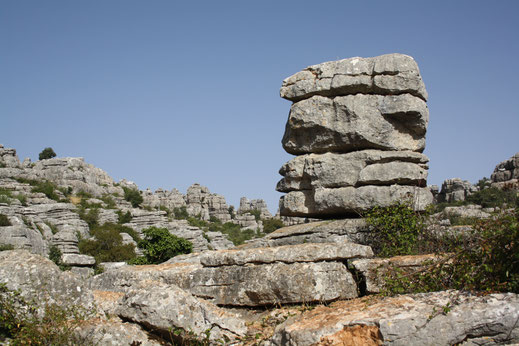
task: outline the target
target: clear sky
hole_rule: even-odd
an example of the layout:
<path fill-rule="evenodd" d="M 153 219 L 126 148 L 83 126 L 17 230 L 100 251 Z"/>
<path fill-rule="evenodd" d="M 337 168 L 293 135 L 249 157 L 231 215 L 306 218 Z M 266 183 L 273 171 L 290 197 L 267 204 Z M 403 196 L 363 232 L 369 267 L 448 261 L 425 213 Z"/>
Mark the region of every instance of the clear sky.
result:
<path fill-rule="evenodd" d="M 0 0 L 0 144 L 17 149 L 20 158 L 30 157 L 34 161 L 43 147 L 51 146 L 59 156 L 79 156 L 108 172 L 116 180 L 126 178 L 138 184 L 141 189 L 176 188 L 185 193 L 188 186 L 197 182 L 226 197 L 228 203 L 238 206 L 240 196 L 265 199 L 274 213 L 280 194 L 275 191 L 280 166 L 291 158 L 280 144 L 291 103 L 279 97 L 279 88 L 283 79 L 312 64 L 356 56 L 367 57 L 396 52 L 412 55 L 418 63 L 429 94 L 430 121 L 425 152 L 430 158 L 429 184 L 440 184 L 446 178 L 459 177 L 474 182 L 492 172 L 496 164 L 519 152 L 519 1 L 306 1 L 302 0 L 254 1 L 93 0 L 89 1 L 51 0 Z"/>

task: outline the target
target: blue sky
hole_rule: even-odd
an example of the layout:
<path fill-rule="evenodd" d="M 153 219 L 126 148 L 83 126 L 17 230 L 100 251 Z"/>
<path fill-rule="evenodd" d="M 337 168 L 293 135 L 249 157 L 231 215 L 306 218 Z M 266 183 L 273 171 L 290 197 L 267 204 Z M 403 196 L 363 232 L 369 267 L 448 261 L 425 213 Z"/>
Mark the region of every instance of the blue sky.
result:
<path fill-rule="evenodd" d="M 20 158 L 36 160 L 43 147 L 51 146 L 59 156 L 79 156 L 108 172 L 116 180 L 126 178 L 137 183 L 141 189 L 177 188 L 183 193 L 195 181 L 207 186 L 211 191 L 224 195 L 229 203 L 238 206 L 240 196 L 265 199 L 274 213 L 280 194 L 275 191 L 280 166 L 292 157 L 283 151 L 280 143 L 291 103 L 279 97 L 279 88 L 283 79 L 312 64 L 356 56 L 367 57 L 396 52 L 412 55 L 418 63 L 429 94 L 430 120 L 425 153 L 430 157 L 429 184 L 440 184 L 444 179 L 458 177 L 475 182 L 481 177 L 490 175 L 496 164 L 519 151 L 519 68 L 519 1 L 191 1 L 131 0 L 53 1 L 1 0 L 0 8 L 0 144 L 17 149 Z"/>

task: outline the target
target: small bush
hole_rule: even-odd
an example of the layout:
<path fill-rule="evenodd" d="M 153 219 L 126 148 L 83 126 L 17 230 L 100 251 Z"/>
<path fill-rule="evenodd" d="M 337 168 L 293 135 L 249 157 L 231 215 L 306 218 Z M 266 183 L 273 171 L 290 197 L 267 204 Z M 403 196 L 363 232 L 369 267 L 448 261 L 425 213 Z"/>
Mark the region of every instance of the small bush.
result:
<path fill-rule="evenodd" d="M 54 151 L 51 147 L 48 147 L 44 149 L 43 150 L 39 155 L 39 160 L 43 160 L 48 159 L 55 157 L 56 157 L 56 153 Z"/>
<path fill-rule="evenodd" d="M 99 214 L 99 209 L 97 208 L 92 208 L 88 209 L 88 211 L 82 207 L 78 209 L 78 214 L 81 219 L 85 221 L 88 225 L 90 230 L 91 230 L 98 226 Z"/>
<path fill-rule="evenodd" d="M 505 204 L 509 207 L 519 207 L 519 199 L 516 191 L 512 190 L 503 190 L 491 187 L 479 191 L 473 194 L 468 196 L 466 202 L 480 205 L 485 208 L 497 207 L 501 207 Z"/>
<path fill-rule="evenodd" d="M 143 198 L 140 192 L 140 191 L 126 187 L 123 187 L 125 200 L 131 203 L 132 207 L 136 208 L 143 202 Z"/>
<path fill-rule="evenodd" d="M 209 226 L 209 223 L 205 221 L 198 218 L 192 217 L 191 216 L 187 217 L 188 224 L 194 227 L 203 228 L 205 228 Z"/>
<path fill-rule="evenodd" d="M 15 247 L 11 244 L 0 244 L 0 251 L 4 251 L 13 250 L 14 248 Z"/>
<path fill-rule="evenodd" d="M 56 194 L 55 190 L 57 190 L 57 186 L 53 183 L 52 182 L 43 180 L 44 181 L 30 181 L 30 185 L 34 186 L 33 187 L 31 191 L 32 192 L 37 192 L 45 194 L 48 198 L 56 201 L 60 201 L 60 197 Z"/>
<path fill-rule="evenodd" d="M 49 249 L 49 259 L 57 265 L 62 271 L 68 270 L 71 268 L 70 267 L 62 263 L 62 253 L 56 245 L 52 245 Z"/>
<path fill-rule="evenodd" d="M 283 222 L 279 219 L 275 219 L 273 218 L 271 219 L 267 219 L 263 220 L 263 232 L 267 234 L 270 233 L 271 233 L 280 228 L 284 227 L 284 226 Z"/>
<path fill-rule="evenodd" d="M 189 216 L 186 206 L 181 206 L 183 207 L 176 208 L 175 207 L 173 211 L 174 217 L 175 219 L 179 219 L 179 220 L 183 219 L 187 219 Z"/>
<path fill-rule="evenodd" d="M 0 226 L 10 226 L 12 225 L 7 216 L 8 215 L 3 214 L 0 214 Z"/>
<path fill-rule="evenodd" d="M 228 222 L 223 224 L 219 223 L 213 223 L 209 225 L 209 231 L 220 232 L 227 235 L 229 239 L 233 242 L 235 246 L 243 244 L 246 240 L 250 240 L 256 236 L 256 232 L 250 229 L 246 229 L 242 230 L 240 226 L 230 222 Z"/>
<path fill-rule="evenodd" d="M 121 224 L 129 223 L 132 219 L 132 216 L 129 210 L 127 212 L 123 214 L 123 212 L 119 210 L 115 213 L 118 215 L 118 223 Z"/>
<path fill-rule="evenodd" d="M 108 223 L 100 227 L 90 230 L 95 239 L 81 239 L 78 246 L 81 253 L 91 255 L 96 259 L 96 263 L 126 261 L 130 260 L 136 257 L 134 244 L 123 244 L 120 232 L 122 226 Z M 126 226 L 123 231 L 127 232 Z"/>
<path fill-rule="evenodd" d="M 251 209 L 253 210 L 248 210 L 246 213 L 252 214 L 255 218 L 256 221 L 260 221 L 261 217 L 261 211 L 256 209 Z"/>
<path fill-rule="evenodd" d="M 145 260 L 140 258 L 138 261 L 145 261 L 149 264 L 158 264 L 166 261 L 171 258 L 181 254 L 186 254 L 192 252 L 192 243 L 183 238 L 180 238 L 172 234 L 165 228 L 151 227 L 143 230 L 144 238 L 139 242 L 139 246 L 143 251 Z"/>
<path fill-rule="evenodd" d="M 402 255 L 418 254 L 418 237 L 423 232 L 425 227 L 423 217 L 412 209 L 410 205 L 404 203 L 400 203 L 386 208 L 378 207 L 373 208 L 368 214 L 366 220 L 373 230 L 371 233 L 371 239 L 373 251 L 380 256 L 387 257 Z"/>

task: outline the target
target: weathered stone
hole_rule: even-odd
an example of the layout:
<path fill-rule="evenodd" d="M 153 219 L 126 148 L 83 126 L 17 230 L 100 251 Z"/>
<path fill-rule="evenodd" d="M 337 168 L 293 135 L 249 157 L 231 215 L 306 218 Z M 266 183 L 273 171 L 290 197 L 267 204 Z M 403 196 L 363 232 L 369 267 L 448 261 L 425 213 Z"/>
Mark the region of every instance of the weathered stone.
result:
<path fill-rule="evenodd" d="M 280 211 L 282 215 L 293 216 L 338 216 L 358 213 L 369 210 L 376 206 L 385 207 L 389 206 L 398 202 L 409 201 L 415 210 L 422 211 L 432 203 L 432 195 L 429 189 L 417 187 L 396 185 L 386 186 L 373 186 L 370 185 L 357 188 L 351 187 L 345 187 L 332 189 L 324 188 L 320 188 L 315 190 L 293 191 L 282 197 L 280 201 Z"/>
<path fill-rule="evenodd" d="M 315 96 L 292 105 L 284 136 L 282 141 L 284 149 L 289 153 L 297 155 L 309 153 L 320 153 L 332 151 L 339 152 L 347 152 L 366 149 L 399 150 L 423 151 L 425 147 L 425 134 L 429 117 L 428 109 L 424 101 L 408 94 L 389 96 L 357 94 L 337 97 L 332 99 L 320 96 Z"/>
<path fill-rule="evenodd" d="M 12 226 L 0 227 L 0 244 L 4 245 L 12 245 L 16 249 L 24 249 L 29 251 L 32 253 L 41 255 L 45 256 L 47 252 L 47 246 L 43 238 L 41 233 L 33 229 L 31 229 L 22 224 L 23 225 L 14 225 Z"/>
<path fill-rule="evenodd" d="M 72 254 L 68 253 L 70 254 L 65 254 L 62 256 L 62 260 L 63 264 L 67 265 L 80 267 L 87 266 L 93 266 L 95 263 L 95 258 L 91 256 L 82 254 Z"/>
<path fill-rule="evenodd" d="M 209 231 L 205 232 L 205 234 L 207 238 L 209 238 L 208 250 L 223 250 L 228 249 L 234 247 L 234 246 L 233 242 L 228 239 L 226 235 L 225 235 L 220 232 L 214 232 Z"/>
<path fill-rule="evenodd" d="M 241 214 L 237 214 L 233 220 L 232 218 L 233 223 L 238 225 L 245 230 L 246 229 L 254 230 L 255 231 L 259 229 L 262 230 L 262 221 L 258 220 L 257 221 L 255 216 L 247 212 L 248 213 Z"/>
<path fill-rule="evenodd" d="M 207 337 L 213 342 L 226 339 L 234 341 L 239 337 L 244 336 L 247 331 L 244 321 L 237 316 L 210 303 L 197 298 L 174 285 L 154 285 L 144 290 L 132 290 L 126 294 L 116 312 L 122 318 L 148 326 L 154 330 L 169 334 L 172 328 L 181 328 L 186 332 L 193 332 L 200 340 Z"/>
<path fill-rule="evenodd" d="M 369 227 L 364 219 L 357 218 L 353 219 L 349 219 L 321 221 L 295 225 L 281 228 L 269 234 L 262 238 L 255 239 L 245 244 L 240 246 L 240 248 L 272 247 L 287 245 L 292 245 L 310 243 L 335 243 L 352 242 L 360 244 L 369 245 L 368 241 Z"/>
<path fill-rule="evenodd" d="M 142 195 L 143 197 L 143 205 L 153 208 L 165 207 L 171 211 L 172 211 L 176 208 L 180 208 L 186 206 L 186 203 L 183 195 L 176 189 L 172 189 L 171 191 L 167 191 L 160 188 L 153 193 L 149 190 L 144 191 Z"/>
<path fill-rule="evenodd" d="M 519 298 L 517 294 L 494 294 L 479 296 L 453 291 L 438 292 L 382 298 L 368 298 L 337 302 L 328 307 L 320 306 L 294 319 L 290 319 L 277 328 L 270 345 L 345 345 L 353 336 L 357 335 L 358 345 L 450 345 L 458 344 L 485 345 L 506 344 L 519 342 Z M 447 305 L 448 311 L 444 310 Z M 360 328 L 364 331 L 355 330 Z"/>
<path fill-rule="evenodd" d="M 266 219 L 273 218 L 267 206 L 266 202 L 262 199 L 256 199 L 250 200 L 243 196 L 240 200 L 240 205 L 237 212 L 239 214 L 243 214 L 250 211 L 256 210 L 260 212 L 260 219 Z"/>
<path fill-rule="evenodd" d="M 4 146 L 0 144 L 0 168 L 20 168 L 21 166 L 20 162 L 16 153 L 16 150 L 11 148 L 4 148 Z"/>
<path fill-rule="evenodd" d="M 32 254 L 25 250 L 0 251 L 0 283 L 5 283 L 10 290 L 20 290 L 22 296 L 29 299 L 33 299 L 38 303 L 43 303 L 80 304 L 88 308 L 92 302 L 92 295 L 83 281 L 73 274 L 69 272 L 62 272 L 53 262 L 48 259 L 38 255 Z"/>
<path fill-rule="evenodd" d="M 246 264 L 267 264 L 279 262 L 285 263 L 308 262 L 335 261 L 342 261 L 347 259 L 372 257 L 373 253 L 370 247 L 353 243 L 346 242 L 337 244 L 332 243 L 312 244 L 291 245 L 265 248 L 260 248 L 241 250 L 230 250 L 207 253 L 200 254 L 200 263 L 204 266 L 208 267 L 229 266 L 235 265 L 242 266 Z"/>
<path fill-rule="evenodd" d="M 128 346 L 128 345 L 151 346 L 155 346 L 164 345 L 160 341 L 150 335 L 139 326 L 135 324 L 121 321 L 114 318 L 109 320 L 95 319 L 81 324 L 75 332 L 80 336 L 88 340 L 92 340 L 95 345 Z"/>
<path fill-rule="evenodd" d="M 494 171 L 491 176 L 491 180 L 495 183 L 500 182 L 506 182 L 515 179 L 519 179 L 519 153 L 517 153 L 509 159 L 504 161 L 500 163 L 495 167 Z"/>
<path fill-rule="evenodd" d="M 478 205 L 464 205 L 466 206 L 461 206 L 445 207 L 441 214 L 445 217 L 453 217 L 472 219 L 483 219 L 488 218 L 492 215 L 488 211 L 484 211 L 482 207 Z"/>
<path fill-rule="evenodd" d="M 54 234 L 51 240 L 52 244 L 56 246 L 60 250 L 62 254 L 79 254 L 78 241 L 76 234 L 73 230 L 63 230 L 55 234 Z"/>
<path fill-rule="evenodd" d="M 390 185 L 394 184 L 423 186 L 427 178 L 428 158 L 423 154 L 410 151 L 396 151 L 365 150 L 342 154 L 336 153 L 312 154 L 298 156 L 283 165 L 279 172 L 284 177 L 278 184 L 276 189 L 281 192 L 288 192 L 296 190 L 307 190 L 320 187 L 331 188 L 368 185 Z"/>
<path fill-rule="evenodd" d="M 412 57 L 400 54 L 389 54 L 371 58 L 362 58 L 358 57 L 336 61 L 327 62 L 309 67 L 284 80 L 280 93 L 281 97 L 295 101 L 315 95 L 333 96 L 362 93 L 394 94 L 409 93 L 426 100 L 427 94 L 417 65 Z"/>
<path fill-rule="evenodd" d="M 446 179 L 442 184 L 441 190 L 438 195 L 436 199 L 438 203 L 442 203 L 447 202 L 447 203 L 459 201 L 464 201 L 470 195 L 479 190 L 477 186 L 472 185 L 469 181 L 463 180 L 459 178 L 454 178 L 452 179 Z"/>
<path fill-rule="evenodd" d="M 183 287 L 196 296 L 211 299 L 216 305 L 233 306 L 258 306 L 307 302 L 324 302 L 357 297 L 358 293 L 356 284 L 351 274 L 343 263 L 333 262 L 319 262 L 317 263 L 295 263 L 289 264 L 279 263 L 260 265 L 229 266 L 219 267 L 208 267 L 197 270 L 191 273 L 189 287 Z"/>
<path fill-rule="evenodd" d="M 186 196 L 187 212 L 192 216 L 199 217 L 203 220 L 209 221 L 212 216 L 223 222 L 227 222 L 231 220 L 231 217 L 229 212 L 229 208 L 223 196 L 215 194 L 211 194 L 208 188 L 196 183 L 188 188 Z"/>

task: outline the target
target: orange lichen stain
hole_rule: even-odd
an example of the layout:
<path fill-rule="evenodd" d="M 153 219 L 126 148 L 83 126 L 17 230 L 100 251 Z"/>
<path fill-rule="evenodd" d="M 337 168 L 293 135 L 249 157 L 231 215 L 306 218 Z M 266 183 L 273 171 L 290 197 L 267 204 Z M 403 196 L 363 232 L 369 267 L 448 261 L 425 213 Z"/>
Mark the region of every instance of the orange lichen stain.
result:
<path fill-rule="evenodd" d="M 116 301 L 123 297 L 124 293 L 123 292 L 103 291 L 98 290 L 94 290 L 93 293 L 94 299 L 97 301 Z"/>
<path fill-rule="evenodd" d="M 340 331 L 332 335 L 326 336 L 321 339 L 317 346 L 332 346 L 330 345 L 339 346 L 376 346 L 383 345 L 383 339 L 379 329 L 377 326 L 361 325 L 355 325 L 351 326 L 346 326 Z"/>

